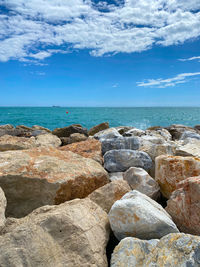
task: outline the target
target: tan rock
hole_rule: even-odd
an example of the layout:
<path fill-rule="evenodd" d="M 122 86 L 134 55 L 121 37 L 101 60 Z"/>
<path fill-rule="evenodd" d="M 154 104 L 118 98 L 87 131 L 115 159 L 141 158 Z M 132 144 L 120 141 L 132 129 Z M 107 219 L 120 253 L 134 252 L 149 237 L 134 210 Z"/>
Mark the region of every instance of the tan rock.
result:
<path fill-rule="evenodd" d="M 36 147 L 43 146 L 47 146 L 58 147 L 60 146 L 62 142 L 61 142 L 60 138 L 59 138 L 56 136 L 50 133 L 46 133 L 48 134 L 39 135 L 35 137 L 35 141 Z"/>
<path fill-rule="evenodd" d="M 7 203 L 5 196 L 5 195 L 2 189 L 0 187 L 0 231 L 2 228 L 2 226 L 3 228 L 6 220 L 5 217 L 5 211 Z"/>
<path fill-rule="evenodd" d="M 89 199 L 93 201 L 97 204 L 105 211 L 108 213 L 113 204 L 118 200 L 124 195 L 128 192 L 132 190 L 131 189 L 127 182 L 123 180 L 116 180 L 105 185 L 92 192 L 88 197 Z"/>
<path fill-rule="evenodd" d="M 171 194 L 176 188 L 177 183 L 187 178 L 200 175 L 200 159 L 192 157 L 169 156 L 167 156 L 163 155 L 156 158 L 155 165 L 155 178 L 158 183 L 159 183 L 162 194 L 167 198 L 169 198 Z"/>
<path fill-rule="evenodd" d="M 51 133 L 51 129 L 50 131 L 49 129 L 38 125 L 36 125 L 32 126 L 32 129 L 35 130 L 40 130 L 48 132 L 46 133 Z"/>
<path fill-rule="evenodd" d="M 188 178 L 181 182 L 177 184 L 177 188 L 172 194 L 169 200 L 168 200 L 166 209 L 167 211 L 172 217 L 174 221 L 181 231 L 192 234 L 196 235 L 200 235 L 200 176 L 196 177 L 194 177 Z"/>
<path fill-rule="evenodd" d="M 75 134 L 71 134 L 69 138 L 69 142 L 72 143 L 79 142 L 87 140 L 87 136 L 86 136 L 83 134 L 77 133 L 73 133 Z"/>
<path fill-rule="evenodd" d="M 7 215 L 15 217 L 20 217 L 29 213 L 34 209 L 41 206 L 49 204 L 57 204 L 76 198 L 84 198 L 96 189 L 109 182 L 108 174 L 99 163 L 91 159 L 85 158 L 69 151 L 61 151 L 52 147 L 44 148 L 42 147 L 29 150 L 2 152 L 0 154 L 0 184 L 6 195 L 8 203 L 7 211 Z"/>
<path fill-rule="evenodd" d="M 101 147 L 101 143 L 97 140 L 93 138 L 89 138 L 88 140 L 76 143 L 71 144 L 64 146 L 61 147 L 60 150 L 65 151 L 71 151 L 80 155 L 87 158 L 90 158 L 102 164 L 103 162 Z"/>
<path fill-rule="evenodd" d="M 103 130 L 105 130 L 109 128 L 109 123 L 108 122 L 104 122 L 102 123 L 97 125 L 91 128 L 88 132 L 89 135 L 92 136 L 97 133 Z"/>
<path fill-rule="evenodd" d="M 17 220 L 13 220 L 13 223 L 6 226 L 5 233 L 0 239 L 0 266 L 30 266 L 38 267 L 42 266 L 55 267 L 107 267 L 106 251 L 105 250 L 109 236 L 109 225 L 107 215 L 98 205 L 88 199 L 76 199 L 57 206 L 45 206 L 36 210 L 26 217 Z"/>

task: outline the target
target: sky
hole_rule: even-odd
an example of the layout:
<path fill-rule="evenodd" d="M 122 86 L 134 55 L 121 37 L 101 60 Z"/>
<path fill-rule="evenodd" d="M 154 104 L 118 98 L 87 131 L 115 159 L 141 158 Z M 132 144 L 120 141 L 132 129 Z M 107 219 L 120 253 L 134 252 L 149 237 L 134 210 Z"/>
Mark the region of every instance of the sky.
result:
<path fill-rule="evenodd" d="M 54 105 L 67 106 L 172 106 L 200 106 L 200 0 L 186 0 L 77 0 L 0 0 L 0 106 L 50 106 Z"/>

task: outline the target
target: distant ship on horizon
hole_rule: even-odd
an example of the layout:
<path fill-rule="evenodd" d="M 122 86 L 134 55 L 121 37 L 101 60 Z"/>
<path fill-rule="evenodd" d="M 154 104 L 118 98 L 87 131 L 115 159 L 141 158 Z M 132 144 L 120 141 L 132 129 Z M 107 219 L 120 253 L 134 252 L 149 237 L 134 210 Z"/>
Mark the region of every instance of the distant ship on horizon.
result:
<path fill-rule="evenodd" d="M 61 107 L 62 106 L 55 105 L 51 106 L 55 108 Z"/>

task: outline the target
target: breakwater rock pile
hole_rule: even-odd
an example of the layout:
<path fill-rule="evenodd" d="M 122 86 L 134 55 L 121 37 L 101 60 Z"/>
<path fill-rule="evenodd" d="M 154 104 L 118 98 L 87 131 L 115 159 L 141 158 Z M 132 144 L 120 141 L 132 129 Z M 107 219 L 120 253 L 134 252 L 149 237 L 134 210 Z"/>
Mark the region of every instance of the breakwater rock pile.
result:
<path fill-rule="evenodd" d="M 41 126 L 35 126 L 29 127 L 22 125 L 15 127 L 11 125 L 0 125 L 0 266 L 61 267 L 128 267 L 141 266 L 196 267 L 200 266 L 200 126 L 190 127 L 182 125 L 173 125 L 166 127 L 153 127 L 143 130 L 127 126 L 121 126 L 113 128 L 106 122 L 87 129 L 78 124 L 55 129 L 51 131 Z"/>

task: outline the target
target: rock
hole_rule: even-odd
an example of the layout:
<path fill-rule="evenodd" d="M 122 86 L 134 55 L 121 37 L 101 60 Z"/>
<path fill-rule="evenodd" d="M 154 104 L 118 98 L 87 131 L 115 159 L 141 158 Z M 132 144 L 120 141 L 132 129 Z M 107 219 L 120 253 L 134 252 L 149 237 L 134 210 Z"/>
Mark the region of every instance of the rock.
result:
<path fill-rule="evenodd" d="M 84 135 L 88 136 L 88 134 L 87 129 L 79 126 L 73 125 L 72 125 L 65 127 L 61 128 L 57 128 L 53 130 L 52 134 L 53 134 L 59 137 L 70 137 L 71 134 L 76 133 L 84 134 Z"/>
<path fill-rule="evenodd" d="M 102 145 L 102 153 L 104 154 L 108 151 L 113 150 L 126 149 L 135 150 L 139 149 L 139 142 L 137 137 L 118 137 L 120 138 L 105 139 L 101 141 Z"/>
<path fill-rule="evenodd" d="M 112 172 L 114 173 L 109 173 L 110 181 L 121 180 L 123 180 L 123 172 Z"/>
<path fill-rule="evenodd" d="M 128 131 L 132 129 L 133 129 L 133 127 L 127 126 L 118 126 L 120 127 L 115 127 L 116 130 L 122 135 L 126 133 Z"/>
<path fill-rule="evenodd" d="M 46 133 L 46 134 L 36 136 L 35 139 L 35 143 L 37 147 L 42 146 L 50 146 L 55 147 L 55 148 L 60 146 L 61 144 L 61 140 L 56 136 L 50 133 Z"/>
<path fill-rule="evenodd" d="M 127 182 L 123 180 L 116 180 L 105 185 L 92 192 L 88 197 L 89 199 L 93 201 L 97 204 L 105 211 L 108 213 L 110 210 L 112 206 L 117 200 L 121 199 L 121 197 L 131 190 L 131 189 Z"/>
<path fill-rule="evenodd" d="M 200 125 L 195 125 L 194 128 L 195 130 L 200 131 Z"/>
<path fill-rule="evenodd" d="M 24 131 L 32 131 L 32 128 L 24 125 L 18 125 L 17 124 L 16 129 Z"/>
<path fill-rule="evenodd" d="M 48 133 L 51 133 L 51 129 L 50 131 L 49 129 L 38 125 L 34 125 L 33 127 L 32 125 L 32 128 L 35 132 L 35 130 L 39 130 L 44 131 Z"/>
<path fill-rule="evenodd" d="M 168 130 L 167 130 L 163 128 L 158 128 L 160 129 L 152 130 L 146 130 L 145 133 L 147 136 L 154 136 L 160 138 L 162 138 L 167 141 L 171 141 L 172 139 L 172 137 Z"/>
<path fill-rule="evenodd" d="M 145 135 L 140 137 L 139 136 L 140 145 L 141 147 L 149 143 L 156 144 L 163 144 L 165 143 L 165 139 L 163 137 L 156 135 L 158 136 L 152 135 L 153 136 L 149 135 Z"/>
<path fill-rule="evenodd" d="M 0 125 L 0 130 L 10 130 L 14 129 L 14 126 L 10 124 L 5 124 L 7 125 Z"/>
<path fill-rule="evenodd" d="M 95 138 L 99 140 L 106 139 L 110 139 L 120 137 L 122 137 L 120 133 L 114 128 L 110 128 L 99 132 L 94 135 L 94 139 Z"/>
<path fill-rule="evenodd" d="M 109 225 L 107 215 L 98 205 L 88 199 L 76 199 L 57 206 L 45 206 L 36 210 L 26 217 L 17 220 L 12 224 L 7 227 L 7 233 L 0 237 L 0 266 L 31 266 L 38 267 L 43 266 L 58 267 L 88 267 L 92 266 L 103 267 L 108 267 L 106 256 L 106 246 L 109 236 Z"/>
<path fill-rule="evenodd" d="M 73 133 L 75 134 L 71 134 L 69 138 L 69 142 L 72 143 L 79 142 L 87 140 L 87 137 L 83 134 L 77 133 Z"/>
<path fill-rule="evenodd" d="M 184 140 L 187 139 L 187 138 L 200 140 L 200 134 L 190 131 L 184 131 L 180 138 L 180 140 Z"/>
<path fill-rule="evenodd" d="M 155 179 L 158 183 L 160 185 L 160 189 L 163 195 L 167 198 L 169 198 L 171 194 L 176 188 L 176 184 L 185 179 L 193 176 L 197 176 L 200 175 L 200 159 L 194 158 L 195 157 L 190 157 L 170 156 L 164 155 L 156 158 L 155 165 Z"/>
<path fill-rule="evenodd" d="M 35 141 L 34 137 L 32 138 L 19 137 L 15 136 L 8 135 L 4 135 L 0 137 L 0 151 L 17 150 L 29 149 L 35 147 Z"/>
<path fill-rule="evenodd" d="M 97 140 L 92 138 L 85 141 L 80 142 L 67 145 L 60 148 L 61 151 L 70 151 L 80 155 L 87 158 L 90 158 L 100 163 L 101 165 L 103 162 L 103 161 L 101 149 L 101 143 Z"/>
<path fill-rule="evenodd" d="M 21 134 L 21 131 L 14 128 L 10 128 L 6 129 L 7 128 L 1 128 L 0 131 L 0 137 L 5 135 L 18 136 Z"/>
<path fill-rule="evenodd" d="M 187 131 L 191 131 L 196 132 L 192 127 L 190 127 L 183 125 L 178 125 L 174 124 L 170 126 L 165 128 L 166 129 L 169 131 L 172 136 L 172 139 L 175 140 L 179 140 L 181 136 L 183 133 L 183 132 Z"/>
<path fill-rule="evenodd" d="M 123 136 L 126 137 L 136 136 L 140 137 L 144 135 L 145 135 L 145 131 L 141 130 L 142 129 L 133 128 L 129 130 L 124 133 Z"/>
<path fill-rule="evenodd" d="M 143 263 L 144 261 L 155 247 L 159 240 L 155 239 L 147 241 L 148 240 L 142 240 L 132 237 L 127 237 L 123 239 L 122 239 L 118 245 L 116 246 L 112 255 L 111 262 L 111 267 L 120 267 L 118 266 L 130 267 L 145 266 Z"/>
<path fill-rule="evenodd" d="M 120 150 L 111 150 L 107 152 L 104 156 L 104 168 L 110 172 L 122 172 L 127 170 L 128 168 L 133 167 L 139 167 L 143 168 L 147 170 L 151 169 L 152 165 L 152 161 L 150 157 L 147 153 L 139 151 L 130 150 L 126 149 L 122 149 Z"/>
<path fill-rule="evenodd" d="M 151 198 L 156 200 L 159 197 L 160 193 L 160 189 L 158 184 L 145 170 L 141 168 L 131 167 L 124 173 L 123 177 L 128 183 L 132 190 L 136 190 L 146 195 Z"/>
<path fill-rule="evenodd" d="M 93 136 L 97 133 L 103 130 L 105 130 L 109 128 L 109 123 L 108 122 L 104 122 L 102 123 L 97 125 L 91 128 L 88 132 L 89 136 Z"/>
<path fill-rule="evenodd" d="M 2 189 L 0 187 L 0 230 L 4 227 L 6 219 L 5 216 L 5 211 L 7 203 L 7 201 L 5 197 L 5 195 Z"/>
<path fill-rule="evenodd" d="M 64 146 L 70 144 L 70 137 L 60 137 L 61 143 L 62 141 L 62 146 Z"/>
<path fill-rule="evenodd" d="M 196 235 L 200 235 L 200 176 L 196 177 L 194 177 L 188 178 L 181 182 L 177 184 L 177 188 L 172 194 L 170 198 L 167 202 L 167 206 L 166 208 L 167 212 L 171 215 L 174 221 L 181 231 L 192 234 Z"/>
<path fill-rule="evenodd" d="M 179 232 L 176 226 L 173 222 L 169 214 L 156 202 L 147 196 L 135 190 L 134 190 L 124 195 L 120 200 L 119 200 L 114 203 L 108 215 L 112 231 L 118 240 L 122 239 L 129 236 L 136 237 L 142 239 L 158 239 L 170 233 L 175 233 Z"/>
<path fill-rule="evenodd" d="M 76 198 L 83 198 L 90 194 L 91 192 L 109 182 L 108 175 L 101 165 L 92 159 L 85 158 L 69 151 L 61 151 L 50 147 L 44 148 L 42 147 L 29 150 L 2 152 L 0 154 L 0 185 L 5 193 L 8 203 L 6 212 L 7 216 L 16 217 L 21 217 L 26 215 L 36 208 L 45 205 L 59 204 L 68 200 Z"/>
<path fill-rule="evenodd" d="M 177 146 L 176 151 L 176 155 L 179 156 L 191 156 L 200 158 L 200 140 L 194 139 L 187 139 L 183 144 L 179 144 L 179 146 Z"/>
<path fill-rule="evenodd" d="M 111 263 L 111 267 L 126 266 L 124 267 L 142 266 L 140 267 L 153 266 L 158 267 L 163 266 L 167 266 L 172 267 L 176 266 L 181 267 L 198 267 L 200 263 L 199 257 L 200 249 L 200 237 L 181 233 L 174 233 L 166 235 L 159 240 L 154 239 L 149 241 L 145 241 L 134 238 L 129 237 L 122 240 L 115 249 L 112 258 Z"/>

